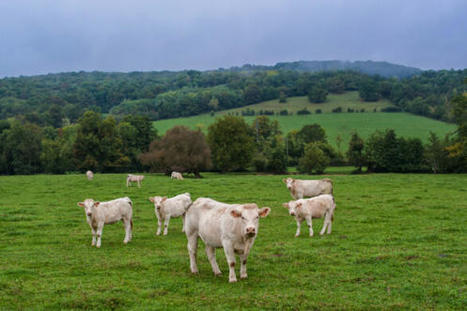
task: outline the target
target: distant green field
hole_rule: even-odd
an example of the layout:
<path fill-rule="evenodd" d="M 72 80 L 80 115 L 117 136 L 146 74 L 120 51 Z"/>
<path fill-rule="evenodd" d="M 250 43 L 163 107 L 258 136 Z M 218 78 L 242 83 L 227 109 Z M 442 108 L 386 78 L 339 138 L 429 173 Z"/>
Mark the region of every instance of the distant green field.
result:
<path fill-rule="evenodd" d="M 318 123 L 325 129 L 329 141 L 332 145 L 337 146 L 336 141 L 337 136 L 340 135 L 343 139 L 341 147 L 346 149 L 352 132 L 357 131 L 362 137 L 366 138 L 376 130 L 394 129 L 398 136 L 419 138 L 426 142 L 430 131 L 435 132 L 438 136 L 443 137 L 447 133 L 455 129 L 455 125 L 407 113 L 378 113 L 334 113 L 303 115 L 283 116 L 270 116 L 271 119 L 278 120 L 282 131 L 285 133 L 295 129 L 299 129 L 307 124 Z M 206 132 L 209 125 L 214 122 L 216 117 L 212 117 L 207 114 L 192 117 L 162 120 L 153 123 L 159 134 L 163 134 L 169 129 L 176 125 L 183 125 L 193 128 L 200 128 Z M 252 123 L 255 117 L 245 117 L 247 122 Z"/>
<path fill-rule="evenodd" d="M 0 176 L 0 310 L 232 310 L 236 309 L 269 310 L 464 310 L 467 303 L 467 207 L 467 175 L 455 174 L 450 175 L 408 174 L 331 175 L 337 207 L 331 234 L 320 237 L 318 233 L 323 223 L 322 219 L 313 219 L 314 237 L 309 238 L 307 226 L 303 223 L 301 236 L 295 239 L 296 222 L 281 205 L 292 198 L 281 180 L 286 176 L 205 173 L 203 179 L 186 178 L 180 182 L 158 174 L 146 174 L 142 187 L 125 187 L 125 174 L 97 174 L 90 183 L 83 175 Z M 181 232 L 181 219 L 171 219 L 168 236 L 155 236 L 156 226 L 154 207 L 147 199 L 153 195 L 173 195 L 189 191 L 194 199 L 203 196 L 230 203 L 254 202 L 272 209 L 270 215 L 260 221 L 259 233 L 248 259 L 248 279 L 228 284 L 228 268 L 222 248 L 217 250 L 217 260 L 223 273 L 219 278 L 213 275 L 201 241 L 198 250 L 199 276 L 190 273 L 186 236 Z M 104 226 L 101 249 L 91 247 L 91 231 L 85 219 L 84 210 L 75 204 L 86 198 L 107 200 L 128 195 L 134 203 L 133 240 L 127 245 L 123 244 L 124 231 L 121 223 Z"/>
<path fill-rule="evenodd" d="M 288 112 L 294 114 L 299 110 L 306 108 L 313 113 L 319 108 L 324 113 L 331 113 L 334 108 L 341 107 L 346 113 L 348 108 L 360 111 L 361 109 L 365 109 L 366 112 L 373 112 L 375 108 L 378 112 L 383 108 L 393 106 L 395 106 L 387 100 L 381 100 L 377 102 L 364 102 L 360 100 L 358 92 L 354 92 L 349 92 L 339 95 L 333 94 L 329 94 L 325 103 L 315 104 L 310 103 L 307 96 L 293 97 L 288 98 L 286 103 L 279 103 L 278 99 L 263 102 L 245 107 L 237 108 L 219 112 L 220 114 L 229 113 L 239 113 L 247 108 L 258 112 L 261 110 L 269 110 L 278 113 L 282 110 L 288 110 Z"/>

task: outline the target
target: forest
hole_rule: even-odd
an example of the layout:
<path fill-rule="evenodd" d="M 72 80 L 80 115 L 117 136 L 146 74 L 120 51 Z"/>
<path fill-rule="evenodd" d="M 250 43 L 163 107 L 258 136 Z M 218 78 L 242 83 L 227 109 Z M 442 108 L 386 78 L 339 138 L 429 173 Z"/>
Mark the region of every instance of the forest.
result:
<path fill-rule="evenodd" d="M 375 101 L 379 99 L 387 99 L 396 105 L 398 110 L 449 122 L 454 122 L 450 102 L 453 97 L 464 92 L 467 88 L 463 82 L 467 75 L 467 69 L 460 70 L 423 71 L 394 69 L 388 64 L 384 63 L 366 67 L 361 64 L 353 70 L 339 70 L 347 66 L 333 66 L 322 61 L 319 66 L 311 66 L 313 62 L 303 63 L 280 63 L 274 66 L 255 66 L 251 65 L 210 71 L 146 72 L 116 73 L 92 72 L 75 72 L 26 77 L 5 78 L 0 80 L 0 120 L 13 117 L 20 118 L 40 126 L 51 126 L 57 128 L 74 123 L 87 110 L 113 115 L 118 119 L 129 114 L 144 115 L 153 120 L 195 115 L 202 113 L 246 106 L 267 100 L 278 99 L 285 101 L 288 96 L 308 96 L 311 102 L 320 102 L 325 104 L 327 93 L 338 94 L 348 91 L 358 91 L 362 101 Z M 362 72 L 379 72 L 379 75 L 370 75 Z M 327 71 L 315 71 L 321 68 Z"/>

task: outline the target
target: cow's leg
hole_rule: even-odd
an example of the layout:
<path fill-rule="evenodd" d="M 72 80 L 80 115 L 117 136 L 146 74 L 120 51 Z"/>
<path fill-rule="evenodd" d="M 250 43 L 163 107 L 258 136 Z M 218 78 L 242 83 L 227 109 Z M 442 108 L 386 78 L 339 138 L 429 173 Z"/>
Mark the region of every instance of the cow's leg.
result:
<path fill-rule="evenodd" d="M 240 278 L 242 279 L 246 279 L 247 277 L 247 269 L 246 267 L 248 254 L 244 254 L 246 253 L 239 255 L 240 261 L 241 261 L 240 274 Z"/>
<path fill-rule="evenodd" d="M 101 244 L 101 239 L 104 223 L 105 222 L 99 222 L 97 225 L 97 242 L 96 247 L 99 248 L 100 248 Z"/>
<path fill-rule="evenodd" d="M 209 261 L 212 267 L 213 272 L 216 276 L 221 274 L 221 272 L 218 266 L 216 259 L 215 248 L 210 246 L 206 245 L 206 253 Z"/>
<path fill-rule="evenodd" d="M 233 246 L 231 241 L 226 239 L 222 241 L 223 246 L 228 265 L 229 265 L 229 282 L 236 282 L 237 280 L 235 270 L 235 263 L 236 265 L 235 259 L 235 255 Z"/>
<path fill-rule="evenodd" d="M 297 228 L 296 232 L 295 237 L 298 237 L 300 234 L 300 230 L 302 219 L 297 217 L 296 218 Z"/>
<path fill-rule="evenodd" d="M 312 227 L 312 216 L 310 215 L 305 218 L 308 226 L 309 228 L 309 236 L 312 237 L 314 235 Z"/>
<path fill-rule="evenodd" d="M 333 214 L 332 214 L 333 212 L 333 211 L 330 213 L 328 213 L 330 214 L 325 216 L 328 217 L 328 223 L 327 230 L 327 234 L 330 234 L 332 229 Z"/>
<path fill-rule="evenodd" d="M 127 179 L 126 184 L 127 187 L 129 187 L 129 179 Z"/>
<path fill-rule="evenodd" d="M 160 235 L 161 234 L 161 230 L 162 224 L 161 217 L 156 213 L 158 223 L 158 227 L 157 230 L 156 235 Z"/>
<path fill-rule="evenodd" d="M 189 252 L 190 262 L 190 267 L 191 271 L 193 274 L 197 274 L 198 270 L 196 261 L 198 244 L 198 234 L 197 232 L 193 232 L 189 235 L 187 235 L 187 241 L 188 239 L 187 247 Z"/>
<path fill-rule="evenodd" d="M 96 232 L 95 228 L 91 227 L 92 233 L 92 244 L 90 245 L 95 246 L 96 244 Z"/>
<path fill-rule="evenodd" d="M 137 182 L 139 189 L 141 187 L 141 183 L 139 179 Z"/>
<path fill-rule="evenodd" d="M 168 228 L 170 220 L 170 215 L 168 216 L 166 216 L 164 222 L 164 230 L 163 235 L 167 235 L 168 231 Z"/>
<path fill-rule="evenodd" d="M 126 244 L 131 240 L 131 223 L 129 219 L 123 218 L 124 227 L 125 231 L 125 237 L 123 243 Z"/>

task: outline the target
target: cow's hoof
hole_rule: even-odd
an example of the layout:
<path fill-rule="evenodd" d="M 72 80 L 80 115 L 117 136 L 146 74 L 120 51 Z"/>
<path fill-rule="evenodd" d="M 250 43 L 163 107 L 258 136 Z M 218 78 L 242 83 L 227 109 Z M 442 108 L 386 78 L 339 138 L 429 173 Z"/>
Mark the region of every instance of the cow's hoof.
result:
<path fill-rule="evenodd" d="M 213 274 L 217 277 L 222 276 L 222 273 L 220 272 L 216 273 Z"/>
<path fill-rule="evenodd" d="M 247 279 L 248 276 L 246 275 L 242 276 L 240 276 L 240 279 Z"/>
<path fill-rule="evenodd" d="M 237 279 L 229 279 L 229 283 L 233 283 L 237 282 Z"/>

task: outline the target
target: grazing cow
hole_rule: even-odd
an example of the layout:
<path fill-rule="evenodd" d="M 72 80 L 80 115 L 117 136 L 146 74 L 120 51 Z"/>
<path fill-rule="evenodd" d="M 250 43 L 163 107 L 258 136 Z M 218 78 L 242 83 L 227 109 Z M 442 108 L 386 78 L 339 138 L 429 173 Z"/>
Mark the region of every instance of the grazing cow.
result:
<path fill-rule="evenodd" d="M 332 180 L 327 178 L 320 180 L 300 180 L 294 179 L 289 177 L 289 178 L 283 180 L 290 192 L 292 197 L 296 200 L 299 199 L 303 199 L 303 197 L 313 197 L 317 196 L 321 194 L 333 194 L 333 189 Z"/>
<path fill-rule="evenodd" d="M 240 271 L 240 278 L 247 278 L 246 264 L 248 255 L 258 233 L 259 221 L 259 217 L 265 217 L 270 213 L 270 208 L 266 207 L 259 209 L 256 204 L 226 204 L 207 198 L 198 198 L 187 211 L 185 219 L 185 231 L 188 241 L 188 248 L 190 259 L 190 267 L 192 273 L 198 273 L 196 260 L 198 240 L 198 236 L 202 239 L 205 244 L 207 256 L 209 260 L 215 275 L 220 275 L 221 273 L 215 258 L 215 248 L 223 247 L 229 267 L 229 282 L 236 282 L 235 264 L 236 264 L 235 254 L 239 255 L 241 264 Z"/>
<path fill-rule="evenodd" d="M 92 171 L 88 170 L 86 173 L 87 179 L 89 180 L 93 180 L 94 175 Z"/>
<path fill-rule="evenodd" d="M 171 179 L 183 180 L 184 179 L 181 173 L 173 171 L 171 174 Z"/>
<path fill-rule="evenodd" d="M 324 217 L 324 223 L 320 235 L 324 234 L 327 226 L 327 234 L 331 233 L 333 217 L 336 206 L 333 195 L 325 194 L 309 199 L 301 199 L 294 201 L 290 201 L 287 203 L 283 203 L 283 206 L 289 210 L 289 214 L 295 217 L 297 224 L 297 230 L 295 235 L 297 238 L 300 234 L 300 227 L 303 220 L 306 220 L 309 228 L 309 235 L 313 237 L 312 218 L 320 218 Z"/>
<path fill-rule="evenodd" d="M 138 187 L 141 187 L 141 183 L 144 178 L 144 176 L 142 175 L 136 175 L 128 174 L 126 181 L 126 185 L 128 188 L 132 181 L 133 182 L 137 182 Z"/>
<path fill-rule="evenodd" d="M 192 202 L 190 195 L 190 193 L 184 193 L 171 198 L 157 196 L 151 197 L 150 196 L 149 200 L 154 203 L 155 209 L 155 213 L 157 217 L 158 221 L 158 228 L 156 234 L 160 236 L 161 230 L 162 220 L 164 220 L 164 230 L 163 235 L 167 235 L 170 218 L 181 217 L 183 226 L 181 231 L 184 232 L 185 226 L 185 214 Z"/>
<path fill-rule="evenodd" d="M 123 243 L 126 244 L 132 239 L 132 229 L 133 225 L 132 220 L 132 202 L 129 197 L 125 197 L 105 202 L 99 202 L 92 199 L 87 199 L 83 202 L 79 202 L 77 206 L 84 207 L 87 221 L 91 228 L 92 232 L 92 246 L 101 247 L 101 237 L 104 224 L 111 224 L 122 220 L 125 228 L 125 237 Z M 96 242 L 96 236 L 97 238 L 97 245 Z"/>

